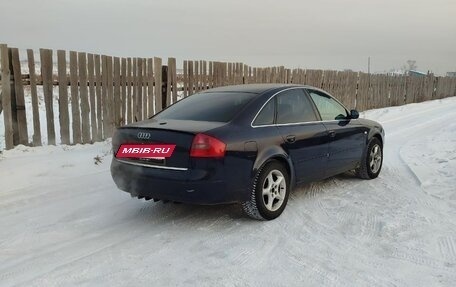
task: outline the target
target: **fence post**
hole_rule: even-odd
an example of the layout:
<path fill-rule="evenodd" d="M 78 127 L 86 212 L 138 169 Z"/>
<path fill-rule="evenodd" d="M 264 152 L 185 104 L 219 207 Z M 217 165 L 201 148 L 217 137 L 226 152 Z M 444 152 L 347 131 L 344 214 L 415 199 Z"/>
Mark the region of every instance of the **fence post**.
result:
<path fill-rule="evenodd" d="M 13 64 L 12 57 L 13 59 L 12 53 L 12 49 L 14 48 L 8 48 L 8 57 L 9 67 L 10 91 L 11 113 L 12 118 L 13 136 L 13 142 L 14 146 L 18 145 L 20 143 L 19 139 L 17 112 L 16 88 L 15 82 Z"/>
<path fill-rule="evenodd" d="M 14 146 L 14 142 L 12 112 L 11 90 L 10 81 L 10 66 L 9 61 L 8 48 L 6 44 L 1 44 L 0 46 L 1 62 L 0 69 L 2 84 L 2 107 L 4 116 L 5 134 L 5 149 L 12 149 Z"/>
<path fill-rule="evenodd" d="M 162 102 L 161 100 L 162 105 L 162 109 L 165 109 L 167 105 L 167 98 L 172 96 L 169 94 L 168 93 L 168 66 L 164 65 L 162 67 Z"/>

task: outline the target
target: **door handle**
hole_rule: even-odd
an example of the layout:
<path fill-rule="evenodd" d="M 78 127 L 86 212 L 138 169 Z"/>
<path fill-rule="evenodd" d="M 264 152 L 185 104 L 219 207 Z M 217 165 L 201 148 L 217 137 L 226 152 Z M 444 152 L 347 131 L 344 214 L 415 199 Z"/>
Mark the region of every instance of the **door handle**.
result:
<path fill-rule="evenodd" d="M 289 135 L 286 137 L 286 141 L 289 143 L 293 143 L 297 140 L 296 139 L 295 135 Z"/>
<path fill-rule="evenodd" d="M 333 130 L 329 131 L 328 132 L 330 138 L 334 138 L 336 136 L 336 132 Z"/>

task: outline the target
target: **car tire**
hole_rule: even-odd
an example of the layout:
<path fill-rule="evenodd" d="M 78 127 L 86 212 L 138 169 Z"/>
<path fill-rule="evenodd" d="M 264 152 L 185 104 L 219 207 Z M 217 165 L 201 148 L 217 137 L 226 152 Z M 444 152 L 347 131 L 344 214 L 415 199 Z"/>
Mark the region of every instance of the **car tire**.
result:
<path fill-rule="evenodd" d="M 264 165 L 258 172 L 254 180 L 251 192 L 251 196 L 250 200 L 243 203 L 242 206 L 245 213 L 251 218 L 259 220 L 271 220 L 276 218 L 281 215 L 286 206 L 290 191 L 290 177 L 287 170 L 284 165 L 277 161 L 270 161 Z"/>
<path fill-rule="evenodd" d="M 363 154 L 360 164 L 359 168 L 356 169 L 357 176 L 363 179 L 372 179 L 377 178 L 382 168 L 383 156 L 383 147 L 381 142 L 378 138 L 374 137 L 369 142 Z"/>

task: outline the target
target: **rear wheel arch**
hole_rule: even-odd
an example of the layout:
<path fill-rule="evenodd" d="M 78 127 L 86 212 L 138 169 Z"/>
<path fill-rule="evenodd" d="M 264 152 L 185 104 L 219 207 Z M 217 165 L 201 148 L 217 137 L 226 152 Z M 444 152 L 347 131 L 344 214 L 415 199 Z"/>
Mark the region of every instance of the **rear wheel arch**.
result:
<path fill-rule="evenodd" d="M 276 161 L 282 164 L 286 169 L 290 177 L 291 177 L 291 171 L 292 169 L 290 165 L 290 161 L 289 163 L 284 157 L 280 156 L 273 156 L 266 162 L 272 161 Z"/>
<path fill-rule="evenodd" d="M 382 136 L 378 133 L 376 133 L 373 135 L 373 139 L 374 137 L 377 138 L 380 142 L 383 147 L 383 140 Z"/>
<path fill-rule="evenodd" d="M 264 166 L 273 161 L 279 162 L 281 164 L 285 167 L 288 173 L 289 178 L 291 185 L 291 187 L 294 187 L 295 183 L 295 176 L 293 164 L 292 165 L 291 159 L 287 158 L 285 155 L 281 154 L 273 154 L 261 160 L 261 161 L 257 159 L 256 163 L 255 164 L 254 169 L 252 174 L 254 179 L 257 174 Z"/>

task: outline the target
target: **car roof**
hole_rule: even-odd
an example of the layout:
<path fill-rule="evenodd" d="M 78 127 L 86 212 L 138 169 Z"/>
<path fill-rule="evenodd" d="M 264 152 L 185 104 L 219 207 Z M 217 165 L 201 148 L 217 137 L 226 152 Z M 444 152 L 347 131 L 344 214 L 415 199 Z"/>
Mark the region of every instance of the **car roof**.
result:
<path fill-rule="evenodd" d="M 248 93 L 261 94 L 270 90 L 277 89 L 294 87 L 298 87 L 313 88 L 315 87 L 293 84 L 283 84 L 278 83 L 274 84 L 251 84 L 235 85 L 219 87 L 207 90 L 206 91 L 202 91 L 203 93 L 220 92 L 239 92 Z"/>

